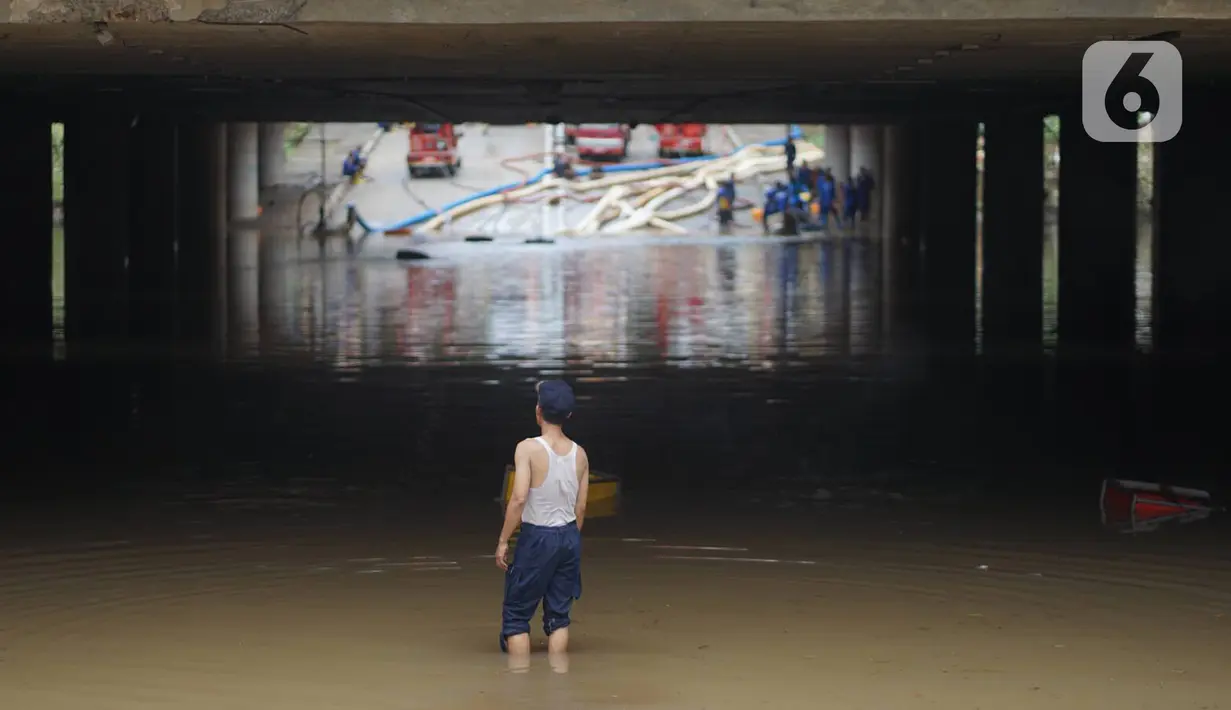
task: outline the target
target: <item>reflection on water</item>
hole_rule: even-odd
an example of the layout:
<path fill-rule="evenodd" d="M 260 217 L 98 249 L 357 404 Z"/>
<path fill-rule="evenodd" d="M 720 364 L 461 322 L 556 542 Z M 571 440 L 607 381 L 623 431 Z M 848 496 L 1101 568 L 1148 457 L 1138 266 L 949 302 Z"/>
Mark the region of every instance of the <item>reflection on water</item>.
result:
<path fill-rule="evenodd" d="M 526 384 L 546 374 L 562 374 L 577 381 L 583 406 L 574 423 L 577 435 L 604 453 L 601 469 L 653 485 L 682 485 L 697 474 L 755 486 L 767 465 L 782 481 L 771 486 L 812 494 L 819 476 L 954 475 L 1010 468 L 1056 473 L 1068 465 L 1144 467 L 1209 448 L 1191 441 L 1205 423 L 1195 413 L 1183 428 L 1169 411 L 1170 429 L 1187 432 L 1183 446 L 1168 445 L 1154 429 L 1163 404 L 1131 362 L 1058 374 L 1054 362 L 930 356 L 910 318 L 917 295 L 886 278 L 880 243 L 856 238 L 812 240 L 613 241 L 543 245 L 459 243 L 433 251 L 433 259 L 404 264 L 384 259 L 317 258 L 315 248 L 251 231 L 238 231 L 231 238 L 226 353 L 224 366 L 158 362 L 68 362 L 20 379 L 11 449 L 38 470 L 48 458 L 96 467 L 112 460 L 129 475 L 161 476 L 168 466 L 203 477 L 234 477 L 240 469 L 266 477 L 338 472 L 405 485 L 476 486 L 472 495 L 495 495 L 511 443 L 527 433 Z M 1054 239 L 1048 241 L 1045 322 L 1055 324 Z M 647 441 L 673 443 L 650 466 L 637 457 Z M 76 445 L 47 447 L 48 436 Z"/>
<path fill-rule="evenodd" d="M 1153 275 L 1152 234 L 1149 221 L 1143 218 L 1138 225 L 1136 252 L 1136 271 L 1135 284 L 1136 290 L 1135 313 L 1136 324 L 1135 343 L 1141 352 L 1148 352 L 1152 349 Z M 1058 225 L 1055 219 L 1055 212 L 1051 210 L 1045 219 L 1043 242 L 1043 345 L 1052 350 L 1057 344 L 1057 320 L 1059 292 L 1058 246 L 1059 242 Z"/>
<path fill-rule="evenodd" d="M 234 279 L 229 351 L 235 359 L 308 358 L 346 371 L 364 365 L 413 365 L 517 363 L 522 367 L 555 368 L 585 364 L 606 368 L 667 362 L 680 367 L 734 366 L 771 367 L 824 357 L 877 353 L 881 334 L 878 305 L 880 256 L 876 243 L 863 240 L 829 240 L 797 244 L 683 245 L 598 249 L 538 250 L 489 244 L 477 246 L 462 258 L 421 261 L 406 265 L 390 261 L 302 261 L 283 253 L 280 265 L 263 267 L 273 284 L 251 285 L 253 268 L 243 268 Z"/>
<path fill-rule="evenodd" d="M 9 652 L 0 667 L 0 706 L 38 710 L 65 707 L 131 708 L 143 701 L 184 708 L 375 708 L 812 707 L 821 695 L 892 708 L 978 693 L 986 707 L 1029 707 L 1042 677 L 1081 697 L 1088 681 L 1123 705 L 1148 697 L 1159 708 L 1175 695 L 1158 680 L 1159 657 L 1199 678 L 1219 677 L 1227 636 L 1207 633 L 1229 604 L 1221 544 L 1196 562 L 1137 540 L 1082 543 L 1055 522 L 1066 499 L 1096 529 L 1098 477 L 1157 479 L 1160 470 L 1199 487 L 1204 465 L 1221 475 L 1222 452 L 1200 420 L 1147 386 L 1154 374 L 1103 362 L 1070 371 L 1053 361 L 917 355 L 881 298 L 916 299 L 887 281 L 875 241 L 658 243 L 528 246 L 463 245 L 419 263 L 302 257 L 293 242 L 238 231 L 230 248 L 227 363 L 68 360 L 15 377 L 4 442 L 13 463 L 5 501 L 27 480 L 84 502 L 4 509 L 20 530 L 0 555 L 0 618 Z M 574 380 L 580 403 L 569 432 L 586 446 L 595 468 L 624 478 L 620 514 L 586 524 L 587 595 L 578 605 L 571 660 L 542 653 L 539 633 L 528 666 L 497 652 L 500 579 L 491 559 L 501 480 L 516 441 L 534 432 L 532 383 L 549 372 Z M 1043 527 L 1000 515 L 1005 492 L 1042 497 Z M 1060 648 L 1079 641 L 1096 667 L 1077 667 Z M 1196 684 L 1194 702 L 1213 707 L 1227 690 Z M 946 667 L 937 672 L 935 648 L 946 648 Z M 990 648 L 1005 669 L 985 669 Z"/>
<path fill-rule="evenodd" d="M 249 232 L 233 236 L 229 349 L 232 359 L 250 361 L 304 359 L 345 370 L 367 365 L 412 365 L 518 363 L 527 367 L 559 367 L 581 363 L 610 368 L 668 362 L 677 367 L 777 367 L 823 358 L 885 354 L 894 325 L 886 321 L 881 249 L 876 241 L 856 239 L 787 243 L 685 244 L 549 249 L 484 244 L 447 254 L 444 258 L 403 264 L 390 260 L 306 259 L 296 247 Z M 1052 220 L 1043 240 L 1043 345 L 1055 348 L 1058 298 L 1057 234 Z M 1144 227 L 1137 247 L 1137 343 L 1145 351 L 1150 347 L 1152 298 L 1150 236 Z"/>

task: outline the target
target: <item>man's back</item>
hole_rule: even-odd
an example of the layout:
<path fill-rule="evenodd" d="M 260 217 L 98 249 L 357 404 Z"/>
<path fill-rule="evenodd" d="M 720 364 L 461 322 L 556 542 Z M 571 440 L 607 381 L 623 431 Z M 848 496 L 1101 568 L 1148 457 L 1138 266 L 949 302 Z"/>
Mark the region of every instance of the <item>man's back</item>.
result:
<path fill-rule="evenodd" d="M 533 447 L 529 454 L 531 473 L 530 487 L 522 517 L 523 523 L 549 527 L 556 527 L 576 521 L 576 506 L 580 485 L 577 461 L 580 446 L 564 436 L 551 443 L 543 436 L 525 440 Z"/>

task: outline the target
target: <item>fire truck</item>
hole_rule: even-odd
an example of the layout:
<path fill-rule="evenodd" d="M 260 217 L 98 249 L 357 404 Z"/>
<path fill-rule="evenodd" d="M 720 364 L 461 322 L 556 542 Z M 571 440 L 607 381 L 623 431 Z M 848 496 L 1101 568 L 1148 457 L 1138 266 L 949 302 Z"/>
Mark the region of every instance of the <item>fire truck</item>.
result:
<path fill-rule="evenodd" d="M 461 159 L 457 152 L 458 140 L 463 134 L 459 131 L 455 131 L 454 124 L 445 123 L 441 124 L 414 123 L 409 126 L 409 141 L 407 157 L 408 172 L 411 177 L 419 177 L 427 173 L 435 173 L 452 176 L 461 168 Z"/>
<path fill-rule="evenodd" d="M 580 124 L 576 127 L 574 142 L 579 157 L 586 160 L 609 159 L 622 160 L 627 156 L 631 133 L 631 128 L 627 124 L 613 123 L 609 124 Z"/>
<path fill-rule="evenodd" d="M 660 158 L 669 158 L 685 156 L 699 156 L 705 154 L 704 142 L 707 131 L 707 124 L 654 124 L 659 136 L 658 154 Z"/>

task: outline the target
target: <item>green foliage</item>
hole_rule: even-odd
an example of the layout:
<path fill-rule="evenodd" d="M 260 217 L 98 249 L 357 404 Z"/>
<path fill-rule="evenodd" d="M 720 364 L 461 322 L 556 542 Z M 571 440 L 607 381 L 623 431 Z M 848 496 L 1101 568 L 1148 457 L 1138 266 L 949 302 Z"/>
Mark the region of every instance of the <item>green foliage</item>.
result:
<path fill-rule="evenodd" d="M 1060 122 L 1059 115 L 1049 115 L 1044 118 L 1044 124 L 1045 140 L 1050 141 L 1058 141 L 1060 133 Z"/>
<path fill-rule="evenodd" d="M 287 124 L 284 134 L 284 143 L 285 149 L 288 153 L 300 145 L 308 135 L 314 123 L 300 123 L 296 122 Z"/>

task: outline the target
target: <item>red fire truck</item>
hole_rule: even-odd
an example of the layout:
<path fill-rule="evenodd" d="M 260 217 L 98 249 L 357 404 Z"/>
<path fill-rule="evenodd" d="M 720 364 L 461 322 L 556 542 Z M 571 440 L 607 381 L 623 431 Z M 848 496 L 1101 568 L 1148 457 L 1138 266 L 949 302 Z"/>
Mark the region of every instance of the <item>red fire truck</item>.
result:
<path fill-rule="evenodd" d="M 667 158 L 685 156 L 699 156 L 705 154 L 704 142 L 707 131 L 707 124 L 655 124 L 659 137 L 658 154 L 660 158 Z"/>
<path fill-rule="evenodd" d="M 455 130 L 453 124 L 445 123 L 439 124 L 415 123 L 410 125 L 407 159 L 408 172 L 411 177 L 417 177 L 432 172 L 453 176 L 461 166 L 461 159 L 457 152 L 458 140 L 463 134 Z"/>
<path fill-rule="evenodd" d="M 578 125 L 575 131 L 575 146 L 579 157 L 586 160 L 605 159 L 623 160 L 627 155 L 631 134 L 630 126 L 623 124 L 583 124 Z"/>

